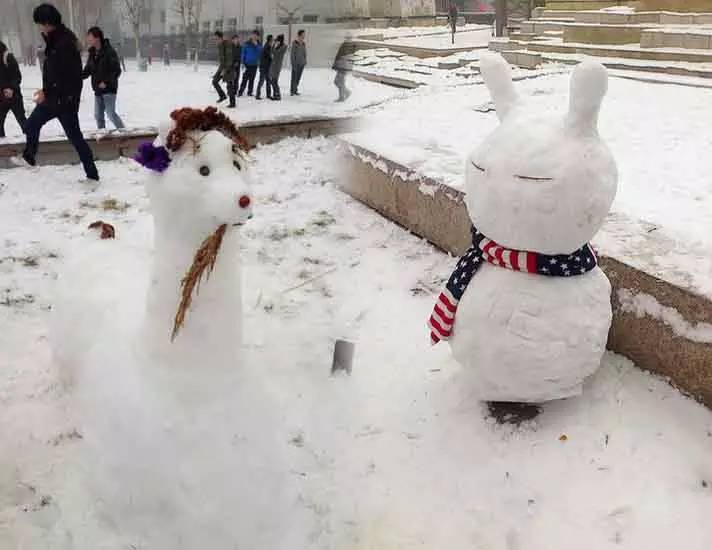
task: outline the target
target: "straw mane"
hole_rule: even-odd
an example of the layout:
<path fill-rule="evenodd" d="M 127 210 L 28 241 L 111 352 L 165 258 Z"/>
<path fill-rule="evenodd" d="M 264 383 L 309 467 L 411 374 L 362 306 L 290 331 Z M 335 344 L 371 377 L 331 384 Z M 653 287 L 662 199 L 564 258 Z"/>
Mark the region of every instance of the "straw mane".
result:
<path fill-rule="evenodd" d="M 187 312 L 192 302 L 193 292 L 195 289 L 196 296 L 199 292 L 201 280 L 204 274 L 208 280 L 214 269 L 217 258 L 227 226 L 223 224 L 211 235 L 205 239 L 197 251 L 192 264 L 181 282 L 181 300 L 175 317 L 171 340 L 174 341 L 178 334 L 184 323 Z"/>

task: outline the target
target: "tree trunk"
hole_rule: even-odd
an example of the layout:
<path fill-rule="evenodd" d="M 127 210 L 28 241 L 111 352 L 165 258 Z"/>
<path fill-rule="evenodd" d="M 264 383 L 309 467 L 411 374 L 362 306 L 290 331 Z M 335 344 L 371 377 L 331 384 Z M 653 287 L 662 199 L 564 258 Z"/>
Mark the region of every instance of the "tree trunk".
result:
<path fill-rule="evenodd" d="M 507 26 L 507 4 L 506 0 L 496 0 L 495 8 L 496 26 L 496 36 L 501 37 L 505 35 L 505 30 Z"/>
<path fill-rule="evenodd" d="M 140 23 L 134 23 L 133 28 L 134 37 L 136 50 L 136 58 L 137 66 L 139 71 L 144 71 L 146 70 L 142 62 L 142 57 L 140 39 Z"/>
<path fill-rule="evenodd" d="M 190 30 L 190 25 L 184 25 L 185 31 L 185 35 L 186 61 L 186 65 L 190 64 L 192 57 L 191 47 L 192 45 L 192 34 Z"/>

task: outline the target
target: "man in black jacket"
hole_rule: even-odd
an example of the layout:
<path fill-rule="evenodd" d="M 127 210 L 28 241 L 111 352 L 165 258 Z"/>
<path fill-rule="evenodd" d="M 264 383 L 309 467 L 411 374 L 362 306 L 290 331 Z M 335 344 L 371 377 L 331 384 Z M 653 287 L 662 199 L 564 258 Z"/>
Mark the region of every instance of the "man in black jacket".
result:
<path fill-rule="evenodd" d="M 55 7 L 49 4 L 42 4 L 34 10 L 33 18 L 43 35 L 46 45 L 43 69 L 43 87 L 35 93 L 36 106 L 29 118 L 26 125 L 27 144 L 22 157 L 14 160 L 17 164 L 34 166 L 39 143 L 40 131 L 46 123 L 56 118 L 60 123 L 79 156 L 88 179 L 98 181 L 99 176 L 91 150 L 84 138 L 80 128 L 78 114 L 82 88 L 82 62 L 77 38 L 68 28 L 63 25 L 61 15 Z"/>
<path fill-rule="evenodd" d="M 270 68 L 272 61 L 273 36 L 271 34 L 266 36 L 266 41 L 262 50 L 259 68 L 260 75 L 255 98 L 257 100 L 261 100 L 262 86 L 266 83 L 266 96 L 268 99 L 272 99 L 272 86 L 269 77 Z"/>
<path fill-rule="evenodd" d="M 91 27 L 87 34 L 87 42 L 89 46 L 89 54 L 87 62 L 82 73 L 83 78 L 91 77 L 92 88 L 95 94 L 95 117 L 98 129 L 105 129 L 105 113 L 117 129 L 124 128 L 124 123 L 116 112 L 116 100 L 118 89 L 118 81 L 122 71 L 118 55 L 104 35 L 102 30 L 98 27 Z"/>
<path fill-rule="evenodd" d="M 234 81 L 233 85 L 235 90 L 237 91 L 240 81 L 241 59 L 241 47 L 240 38 L 236 33 L 232 37 L 233 53 L 234 75 Z"/>
<path fill-rule="evenodd" d="M 0 137 L 5 137 L 4 125 L 8 112 L 12 111 L 23 132 L 26 124 L 26 118 L 20 86 L 22 77 L 19 66 L 15 58 L 8 50 L 6 45 L 0 41 Z"/>

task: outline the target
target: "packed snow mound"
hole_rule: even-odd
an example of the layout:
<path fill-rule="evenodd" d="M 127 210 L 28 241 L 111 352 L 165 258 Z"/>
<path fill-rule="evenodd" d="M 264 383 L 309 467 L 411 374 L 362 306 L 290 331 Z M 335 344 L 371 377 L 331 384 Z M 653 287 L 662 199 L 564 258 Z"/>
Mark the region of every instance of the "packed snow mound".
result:
<path fill-rule="evenodd" d="M 194 549 L 202 546 L 228 550 L 237 539 L 254 541 L 257 547 L 276 548 L 291 524 L 281 519 L 290 515 L 274 499 L 288 483 L 286 469 L 272 440 L 279 424 L 279 407 L 270 400 L 261 380 L 242 369 L 239 227 L 252 217 L 249 167 L 244 145 L 227 125 L 196 131 L 192 112 L 183 118 L 176 117 L 170 131 L 155 143 L 143 146 L 140 161 L 152 171 L 146 179 L 153 224 L 142 222 L 115 241 L 91 241 L 61 276 L 54 315 L 53 346 L 58 363 L 70 376 L 74 417 L 92 458 L 78 475 L 96 499 L 96 512 L 102 521 L 141 547 Z M 206 266 L 189 303 L 184 303 L 187 285 L 197 265 Z M 255 477 L 260 479 L 264 492 L 251 495 Z M 176 313 L 185 305 L 185 315 L 181 324 Z M 219 228 L 223 229 L 219 242 L 213 240 Z"/>
<path fill-rule="evenodd" d="M 494 102 L 501 123 L 466 160 L 466 202 L 474 227 L 503 248 L 549 255 L 563 255 L 563 260 L 549 260 L 562 266 L 562 277 L 548 277 L 551 266 L 537 267 L 536 275 L 484 264 L 464 290 L 454 322 L 451 346 L 455 359 L 474 374 L 478 398 L 489 401 L 540 402 L 580 395 L 584 380 L 599 368 L 612 318 L 610 282 L 599 268 L 573 273 L 564 267 L 567 254 L 569 263 L 582 260 L 576 253 L 601 229 L 615 196 L 618 176 L 615 161 L 596 130 L 598 112 L 607 88 L 607 70 L 591 61 L 577 66 L 572 75 L 569 113 L 562 119 L 551 120 L 529 111 L 515 93 L 508 64 L 500 55 L 488 55 L 483 59 L 482 74 Z M 514 252 L 498 249 L 503 266 Z"/>

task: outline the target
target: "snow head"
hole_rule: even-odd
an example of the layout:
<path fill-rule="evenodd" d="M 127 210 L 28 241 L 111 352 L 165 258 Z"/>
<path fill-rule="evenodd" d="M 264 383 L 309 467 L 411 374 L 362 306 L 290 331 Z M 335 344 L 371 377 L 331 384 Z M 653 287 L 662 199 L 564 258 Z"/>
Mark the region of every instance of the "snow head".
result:
<path fill-rule="evenodd" d="M 509 65 L 500 55 L 488 54 L 481 58 L 482 75 L 495 103 L 500 125 L 467 159 L 466 174 L 467 206 L 474 225 L 491 239 L 509 248 L 555 254 L 572 252 L 591 240 L 603 224 L 616 194 L 618 177 L 615 160 L 597 133 L 597 119 L 602 100 L 607 90 L 607 73 L 605 68 L 596 62 L 584 61 L 573 70 L 568 113 L 563 118 L 553 119 L 527 110 L 514 89 Z"/>
<path fill-rule="evenodd" d="M 186 108 L 175 111 L 171 114 L 171 125 L 162 128 L 158 139 L 159 145 L 165 146 L 170 156 L 169 164 L 163 171 L 155 170 L 147 185 L 153 215 L 157 222 L 165 223 L 192 243 L 199 242 L 223 224 L 230 228 L 242 226 L 252 215 L 252 198 L 249 190 L 247 172 L 247 157 L 248 145 L 230 119 L 216 109 L 211 107 L 204 110 Z"/>
<path fill-rule="evenodd" d="M 204 110 L 185 108 L 173 111 L 169 125 L 162 127 L 152 151 L 140 151 L 137 160 L 152 171 L 147 186 L 154 223 L 154 262 L 147 303 L 146 334 L 152 347 L 158 348 L 163 356 L 189 365 L 208 360 L 214 364 L 234 366 L 238 358 L 241 303 L 239 268 L 239 229 L 252 215 L 252 196 L 250 192 L 247 156 L 249 146 L 232 121 L 212 106 Z M 159 158 L 166 155 L 165 163 Z"/>

